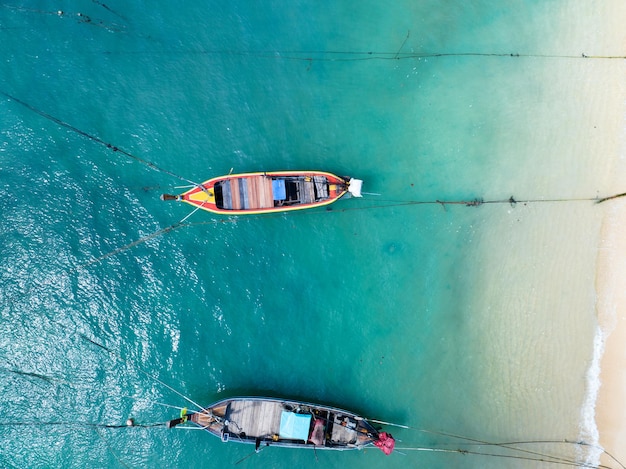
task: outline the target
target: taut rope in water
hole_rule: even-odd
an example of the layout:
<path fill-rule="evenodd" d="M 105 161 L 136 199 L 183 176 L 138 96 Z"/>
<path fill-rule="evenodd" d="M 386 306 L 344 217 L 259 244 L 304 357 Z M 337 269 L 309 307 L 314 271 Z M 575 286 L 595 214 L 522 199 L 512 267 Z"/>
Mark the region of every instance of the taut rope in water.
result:
<path fill-rule="evenodd" d="M 600 451 L 618 464 L 621 469 L 626 469 L 624 465 L 610 453 L 600 446 L 588 443 L 584 441 L 570 441 L 566 439 L 560 440 L 533 440 L 498 442 L 492 442 L 441 431 L 428 430 L 375 419 L 366 419 L 368 422 L 373 423 L 418 431 L 419 432 L 448 437 L 465 441 L 467 445 L 476 446 L 487 446 L 496 447 L 507 450 L 526 454 L 529 456 L 496 454 L 456 448 L 412 447 L 401 448 L 397 447 L 396 450 L 438 452 L 468 454 L 498 457 L 520 459 L 559 464 L 570 465 L 580 467 L 590 467 L 606 469 L 611 469 L 611 466 L 601 465 L 593 465 L 581 463 L 559 456 L 555 456 L 532 450 L 516 447 L 522 445 L 535 445 L 544 444 L 577 446 L 593 448 Z"/>
<path fill-rule="evenodd" d="M 43 10 L 3 4 L 0 7 L 23 13 L 30 13 L 48 16 L 55 16 L 61 18 L 72 18 L 78 23 L 101 27 L 110 32 L 122 32 L 127 28 L 118 24 L 108 23 L 103 20 L 91 17 L 81 12 L 69 12 L 62 10 Z M 92 2 L 104 8 L 114 15 L 126 21 L 126 18 L 113 10 L 105 4 L 96 0 L 92 0 Z"/>
<path fill-rule="evenodd" d="M 509 204 L 513 207 L 519 204 L 555 203 L 572 202 L 587 202 L 591 201 L 597 204 L 625 196 L 626 193 L 601 198 L 595 197 L 560 199 L 533 199 L 517 200 L 512 195 L 509 199 L 493 200 L 484 200 L 480 198 L 465 200 L 442 200 L 420 201 L 387 201 L 383 200 L 380 202 L 390 202 L 386 204 L 355 207 L 347 207 L 336 209 L 328 206 L 325 211 L 298 211 L 290 213 L 290 216 L 299 215 L 309 215 L 327 213 L 339 213 L 351 211 L 370 210 L 407 206 L 428 205 L 441 205 L 445 210 L 448 205 L 460 205 L 468 207 L 478 207 L 488 204 L 494 205 L 501 204 Z M 185 221 L 199 209 L 196 209 L 185 217 L 181 221 L 146 236 L 84 263 L 79 267 L 86 267 L 139 245 L 154 238 L 178 229 L 198 225 L 225 223 L 235 223 L 237 219 L 223 219 L 200 222 L 186 223 Z M 256 219 L 262 217 L 276 217 L 284 214 L 272 214 L 246 215 L 246 219 Z"/>
<path fill-rule="evenodd" d="M 129 428 L 145 428 L 164 427 L 168 424 L 166 422 L 139 424 L 134 422 L 121 425 L 103 424 L 81 421 L 50 421 L 46 422 L 34 421 L 21 421 L 17 422 L 0 422 L 0 427 L 9 427 L 42 426 L 56 426 L 79 427 L 114 429 Z"/>
<path fill-rule="evenodd" d="M 77 331 L 78 336 L 84 340 L 85 340 L 108 352 L 108 353 L 112 355 L 118 360 L 124 363 L 128 364 L 132 366 L 146 376 L 151 379 L 173 392 L 187 401 L 192 404 L 200 410 L 205 410 L 202 406 L 183 394 L 179 391 L 174 388 L 141 368 L 127 361 L 118 354 L 105 346 L 91 339 L 85 335 Z M 56 324 L 65 327 L 59 323 Z"/>
<path fill-rule="evenodd" d="M 182 220 L 167 227 L 156 231 L 141 238 L 111 251 L 77 266 L 77 268 L 85 268 L 89 266 L 100 262 L 108 258 L 130 249 L 157 237 L 181 228 L 184 228 L 196 225 L 204 225 L 209 224 L 216 225 L 220 223 L 234 223 L 237 221 L 233 219 L 214 220 L 203 222 L 199 222 L 189 223 L 185 221 L 199 209 L 196 209 L 182 219 Z"/>
<path fill-rule="evenodd" d="M 83 340 L 90 343 L 112 355 L 117 360 L 132 367 L 137 370 L 145 376 L 153 380 L 185 400 L 196 407 L 200 410 L 205 410 L 202 406 L 171 386 L 144 370 L 140 367 L 126 360 L 119 354 L 102 344 L 82 333 L 76 330 L 72 330 L 66 325 L 48 316 L 47 315 L 47 320 L 66 331 L 70 335 L 74 335 Z M 31 375 L 28 373 L 24 373 L 18 372 L 17 374 L 25 375 Z M 14 370 L 7 370 L 7 371 L 16 373 Z M 160 403 L 156 404 L 165 405 Z"/>
<path fill-rule="evenodd" d="M 610 453 L 600 446 L 581 441 L 570 441 L 566 439 L 560 440 L 533 440 L 498 442 L 492 442 L 444 432 L 401 426 L 402 427 L 426 433 L 458 439 L 466 441 L 465 445 L 476 446 L 484 446 L 497 447 L 509 451 L 523 454 L 512 454 L 490 453 L 483 451 L 453 448 L 416 447 L 395 448 L 399 450 L 412 451 L 421 451 L 466 454 L 496 457 L 534 461 L 578 467 L 584 467 L 606 469 L 613 469 L 611 466 L 582 463 L 565 457 L 551 455 L 543 452 L 517 447 L 522 445 L 526 446 L 543 444 L 576 446 L 593 448 L 599 451 L 617 463 L 621 469 L 626 469 L 624 465 Z"/>
<path fill-rule="evenodd" d="M 542 54 L 507 52 L 413 52 L 361 51 L 356 50 L 350 51 L 317 51 L 295 50 L 289 51 L 265 50 L 191 49 L 173 49 L 169 50 L 149 51 L 100 51 L 106 55 L 161 55 L 165 54 L 180 55 L 229 56 L 281 60 L 301 61 L 310 63 L 315 62 L 352 62 L 381 60 L 386 61 L 393 61 L 413 59 L 468 57 L 497 58 L 524 58 L 547 59 L 591 59 L 614 60 L 626 59 L 626 55 L 596 55 L 582 53 L 578 55 L 566 54 Z"/>
<path fill-rule="evenodd" d="M 440 435 L 467 441 L 470 445 L 492 446 L 496 446 L 517 451 L 535 454 L 535 452 L 514 447 L 514 445 L 548 444 L 554 444 L 569 445 L 593 448 L 600 451 L 618 464 L 622 469 L 626 469 L 626 467 L 610 453 L 600 446 L 588 443 L 584 441 L 570 441 L 566 439 L 560 440 L 529 440 L 521 441 L 493 442 L 485 441 L 455 434 L 438 431 L 420 429 L 419 431 L 436 435 Z M 608 466 L 599 465 L 600 468 Z"/>
<path fill-rule="evenodd" d="M 152 169 L 169 175 L 178 179 L 194 185 L 195 186 L 199 186 L 201 185 L 175 173 L 160 167 L 153 163 L 140 157 L 136 156 L 97 137 L 79 129 L 65 122 L 60 119 L 49 114 L 1 90 L 0 89 L 0 94 L 13 101 L 23 106 L 37 114 L 55 123 L 89 139 L 106 147 L 113 151 L 124 155 Z"/>
<path fill-rule="evenodd" d="M 507 199 L 484 200 L 483 198 L 478 198 L 463 200 L 447 200 L 443 199 L 429 200 L 408 200 L 404 201 L 398 200 L 379 200 L 385 204 L 362 207 L 354 207 L 340 209 L 337 211 L 360 210 L 395 207 L 415 205 L 441 205 L 444 209 L 449 205 L 461 205 L 469 207 L 478 207 L 489 204 L 493 205 L 504 204 L 510 205 L 514 207 L 518 204 L 559 203 L 568 202 L 592 202 L 599 204 L 607 201 L 626 196 L 626 192 L 601 198 L 597 197 L 565 198 L 557 199 L 553 198 L 543 199 L 517 199 L 513 196 Z M 329 208 L 329 211 L 334 210 Z"/>
<path fill-rule="evenodd" d="M 509 454 L 505 454 L 489 453 L 476 450 L 438 448 L 420 447 L 396 447 L 396 451 L 417 451 L 443 453 L 453 453 L 465 455 L 472 455 L 510 459 L 530 461 L 575 467 L 579 467 L 601 469 L 615 469 L 610 466 L 582 463 L 577 461 L 550 455 L 542 455 L 538 453 L 537 457 Z"/>

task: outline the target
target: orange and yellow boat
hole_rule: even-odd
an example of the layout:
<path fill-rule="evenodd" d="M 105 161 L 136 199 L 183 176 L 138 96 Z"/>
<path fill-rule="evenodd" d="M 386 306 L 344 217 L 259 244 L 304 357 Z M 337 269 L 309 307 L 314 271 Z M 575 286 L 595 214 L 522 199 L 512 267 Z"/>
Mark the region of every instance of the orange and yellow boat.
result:
<path fill-rule="evenodd" d="M 236 215 L 270 213 L 306 209 L 331 204 L 349 192 L 353 197 L 361 197 L 362 180 L 337 176 L 328 172 L 316 171 L 278 171 L 274 172 L 258 172 L 227 175 L 213 178 L 179 195 L 162 194 L 162 200 L 174 200 L 188 203 L 198 208 L 220 214 Z"/>

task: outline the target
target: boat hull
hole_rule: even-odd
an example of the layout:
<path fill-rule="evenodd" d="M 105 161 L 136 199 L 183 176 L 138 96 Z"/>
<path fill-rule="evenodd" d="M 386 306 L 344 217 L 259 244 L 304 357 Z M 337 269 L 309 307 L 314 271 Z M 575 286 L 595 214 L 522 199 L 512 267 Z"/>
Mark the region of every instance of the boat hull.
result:
<path fill-rule="evenodd" d="M 297 448 L 309 448 L 335 450 L 350 450 L 359 449 L 376 443 L 379 439 L 379 431 L 367 420 L 352 412 L 333 407 L 296 401 L 258 397 L 238 397 L 223 400 L 215 403 L 203 410 L 189 415 L 175 422 L 173 426 L 178 423 L 191 422 L 226 442 L 235 442 L 255 445 L 257 449 L 261 446 L 275 446 Z"/>
<path fill-rule="evenodd" d="M 178 196 L 164 196 L 164 198 L 170 198 L 191 204 L 195 207 L 214 213 L 230 215 L 237 215 L 271 213 L 305 209 L 328 205 L 336 201 L 348 192 L 351 179 L 320 171 L 277 171 L 275 172 L 255 172 L 222 176 L 210 179 Z"/>

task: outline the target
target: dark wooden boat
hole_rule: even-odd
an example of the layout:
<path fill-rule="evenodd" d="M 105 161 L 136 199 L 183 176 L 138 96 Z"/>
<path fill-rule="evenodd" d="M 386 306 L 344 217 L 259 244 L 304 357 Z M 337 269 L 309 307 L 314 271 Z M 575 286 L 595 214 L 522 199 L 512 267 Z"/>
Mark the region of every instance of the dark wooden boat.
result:
<path fill-rule="evenodd" d="M 339 450 L 361 449 L 371 445 L 378 447 L 386 454 L 391 454 L 396 443 L 390 434 L 377 430 L 368 420 L 352 412 L 328 406 L 280 399 L 256 397 L 238 397 L 219 401 L 198 412 L 187 414 L 184 411 L 180 418 L 168 422 L 169 428 L 182 424 L 193 424 L 220 438 L 224 442 L 232 441 L 241 443 L 254 444 L 257 450 L 262 446 L 274 446 Z"/>
<path fill-rule="evenodd" d="M 337 176 L 328 172 L 316 171 L 276 171 L 235 174 L 213 178 L 179 195 L 162 194 L 162 200 L 173 200 L 185 202 L 207 211 L 215 213 L 235 215 L 268 213 L 298 210 L 331 204 L 349 192 L 356 197 L 360 197 L 361 180 Z"/>

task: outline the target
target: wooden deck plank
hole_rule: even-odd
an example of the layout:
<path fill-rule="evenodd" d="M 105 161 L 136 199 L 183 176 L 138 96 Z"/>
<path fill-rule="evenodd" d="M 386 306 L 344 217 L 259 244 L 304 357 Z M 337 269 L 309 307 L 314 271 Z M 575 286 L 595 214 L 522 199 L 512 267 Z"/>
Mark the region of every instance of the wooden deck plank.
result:
<path fill-rule="evenodd" d="M 266 178 L 263 176 L 259 176 L 257 180 L 257 187 L 259 198 L 259 208 L 265 208 L 267 207 L 267 203 L 265 189 L 265 182 Z"/>
<path fill-rule="evenodd" d="M 314 185 L 313 181 L 308 181 L 304 180 L 302 184 L 304 195 L 303 193 L 302 199 L 303 203 L 310 203 L 314 202 L 315 198 L 314 191 Z"/>
<path fill-rule="evenodd" d="M 258 177 L 249 177 L 251 178 L 246 178 L 248 187 L 249 197 L 249 208 L 256 209 L 260 207 L 259 202 L 258 185 L 257 180 L 258 182 Z"/>
<path fill-rule="evenodd" d="M 233 424 L 231 430 L 235 430 L 245 432 L 247 436 L 255 438 L 258 437 L 268 437 L 274 434 L 278 434 L 280 425 L 280 418 L 282 410 L 282 406 L 278 403 L 265 401 L 234 401 L 231 406 L 230 420 Z"/>
<path fill-rule="evenodd" d="M 250 207 L 249 196 L 249 189 L 247 183 L 247 179 L 242 177 L 239 181 L 240 203 L 242 209 L 246 209 Z"/>
<path fill-rule="evenodd" d="M 239 188 L 239 179 L 235 178 L 234 178 L 230 180 L 231 186 L 232 209 L 237 210 L 241 209 L 241 202 Z"/>
<path fill-rule="evenodd" d="M 266 182 L 266 178 L 263 176 L 259 176 L 258 182 L 259 184 L 259 208 L 267 208 L 267 192 L 265 188 Z"/>
<path fill-rule="evenodd" d="M 273 189 L 272 182 L 270 178 L 266 178 L 265 180 L 264 178 L 264 191 L 266 202 L 266 207 L 272 207 L 274 206 L 274 202 Z"/>

